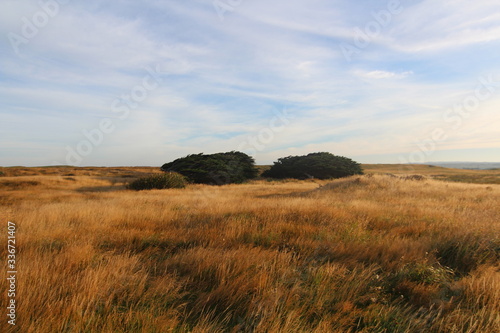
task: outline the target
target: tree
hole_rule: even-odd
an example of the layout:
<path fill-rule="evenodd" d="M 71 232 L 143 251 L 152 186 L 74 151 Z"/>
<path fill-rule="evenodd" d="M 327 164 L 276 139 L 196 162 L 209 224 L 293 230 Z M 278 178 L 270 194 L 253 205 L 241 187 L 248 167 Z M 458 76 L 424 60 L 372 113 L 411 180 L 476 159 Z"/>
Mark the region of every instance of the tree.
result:
<path fill-rule="evenodd" d="M 254 159 L 244 153 L 235 151 L 230 152 L 211 154 L 192 154 L 165 164 L 160 168 L 164 171 L 168 172 L 173 171 L 181 174 L 188 178 L 188 180 L 194 183 L 199 183 L 216 185 L 220 185 L 232 183 L 241 183 L 249 179 L 255 178 L 259 172 L 255 167 Z"/>
<path fill-rule="evenodd" d="M 359 174 L 363 174 L 360 164 L 348 158 L 341 156 L 337 156 L 327 152 L 318 152 L 302 156 L 290 156 L 278 159 L 271 168 L 265 171 L 262 176 L 266 177 L 283 179 L 284 178 L 294 178 L 299 179 L 316 178 L 320 179 L 339 178 Z"/>

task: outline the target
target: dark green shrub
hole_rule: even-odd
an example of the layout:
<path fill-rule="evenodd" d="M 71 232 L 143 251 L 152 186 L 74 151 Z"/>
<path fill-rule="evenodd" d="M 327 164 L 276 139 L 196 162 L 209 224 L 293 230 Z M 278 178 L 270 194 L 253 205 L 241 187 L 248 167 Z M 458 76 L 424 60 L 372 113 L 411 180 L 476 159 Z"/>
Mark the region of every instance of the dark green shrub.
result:
<path fill-rule="evenodd" d="M 187 184 L 185 177 L 180 174 L 173 172 L 167 172 L 169 173 L 152 175 L 147 177 L 140 178 L 134 181 L 127 186 L 128 189 L 135 190 L 139 191 L 140 190 L 161 189 L 176 188 L 184 188 Z"/>
<path fill-rule="evenodd" d="M 262 175 L 264 177 L 279 178 L 277 179 L 290 178 L 302 179 L 313 178 L 324 179 L 345 177 L 359 174 L 363 174 L 360 164 L 348 158 L 331 154 L 327 152 L 309 153 L 304 156 L 291 156 L 278 159 L 271 168 L 265 171 Z"/>
<path fill-rule="evenodd" d="M 241 183 L 249 179 L 255 178 L 258 172 L 253 158 L 241 152 L 232 152 L 209 154 L 194 154 L 181 158 L 177 159 L 172 162 L 164 164 L 161 169 L 168 172 L 172 171 L 177 172 L 185 176 L 190 182 L 197 183 L 219 185 L 234 183 Z"/>

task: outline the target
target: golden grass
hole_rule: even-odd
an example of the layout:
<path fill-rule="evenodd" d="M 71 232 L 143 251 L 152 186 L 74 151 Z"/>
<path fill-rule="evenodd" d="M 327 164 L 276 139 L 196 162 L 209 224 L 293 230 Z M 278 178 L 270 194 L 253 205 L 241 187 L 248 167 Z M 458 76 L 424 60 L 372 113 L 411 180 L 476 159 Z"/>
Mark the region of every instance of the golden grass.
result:
<path fill-rule="evenodd" d="M 468 183 L 489 184 L 500 184 L 500 169 L 486 170 L 472 170 L 448 168 L 426 165 L 409 165 L 387 164 L 366 164 L 362 166 L 366 173 L 371 174 L 391 173 L 398 174 L 415 174 L 424 175 L 439 180 Z"/>
<path fill-rule="evenodd" d="M 377 174 L 392 172 L 380 167 L 366 175 L 331 181 L 254 181 L 247 184 L 220 186 L 191 185 L 185 189 L 157 190 L 136 192 L 124 190 L 126 181 L 154 169 L 117 168 L 65 169 L 63 174 L 40 174 L 39 170 L 10 170 L 16 175 L 0 178 L 0 219 L 18 224 L 18 324 L 8 332 L 344 332 L 500 332 L 500 186 L 442 182 L 428 177 L 424 178 Z M 3 279 L 0 285 L 3 305 L 7 299 L 7 282 Z M 7 246 L 2 246 L 0 252 L 5 259 Z M 0 326 L 7 327 L 5 317 Z M 7 228 L 1 230 L 4 240 Z"/>

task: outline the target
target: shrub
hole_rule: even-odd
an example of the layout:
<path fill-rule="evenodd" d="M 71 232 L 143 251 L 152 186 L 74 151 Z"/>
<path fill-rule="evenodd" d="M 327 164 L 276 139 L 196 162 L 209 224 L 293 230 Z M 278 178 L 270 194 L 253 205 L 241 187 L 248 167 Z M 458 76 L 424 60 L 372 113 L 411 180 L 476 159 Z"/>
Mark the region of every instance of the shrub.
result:
<path fill-rule="evenodd" d="M 128 189 L 137 190 L 163 189 L 172 188 L 184 188 L 186 185 L 186 181 L 185 177 L 180 174 L 173 172 L 167 172 L 169 173 L 152 175 L 147 177 L 140 178 L 134 181 L 127 186 Z"/>
<path fill-rule="evenodd" d="M 258 171 L 253 163 L 255 163 L 253 158 L 241 152 L 232 151 L 232 152 L 209 154 L 194 154 L 181 158 L 177 159 L 172 162 L 164 164 L 161 169 L 168 172 L 174 171 L 184 175 L 190 182 L 197 183 L 219 185 L 234 183 L 241 183 L 249 179 L 256 178 Z"/>
<path fill-rule="evenodd" d="M 275 178 L 294 178 L 299 179 L 316 178 L 320 179 L 339 178 L 359 174 L 363 174 L 360 164 L 348 158 L 331 154 L 327 152 L 319 152 L 301 156 L 291 156 L 278 159 L 271 168 L 265 171 L 261 176 Z"/>

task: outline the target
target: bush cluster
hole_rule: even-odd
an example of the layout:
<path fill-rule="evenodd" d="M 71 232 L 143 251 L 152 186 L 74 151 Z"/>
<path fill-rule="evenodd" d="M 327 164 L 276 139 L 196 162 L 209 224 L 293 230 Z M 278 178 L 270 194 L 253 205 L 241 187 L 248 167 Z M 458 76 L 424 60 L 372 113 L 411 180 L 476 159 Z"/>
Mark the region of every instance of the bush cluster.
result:
<path fill-rule="evenodd" d="M 221 185 L 233 183 L 241 183 L 249 179 L 255 178 L 258 174 L 258 170 L 256 169 L 254 159 L 246 154 L 241 152 L 231 151 L 231 152 L 211 154 L 194 154 L 181 158 L 177 159 L 172 162 L 164 164 L 161 169 L 167 172 L 177 172 L 185 176 L 191 182 L 196 183 L 216 185 Z"/>
<path fill-rule="evenodd" d="M 160 169 L 166 172 L 176 172 L 185 176 L 188 181 L 194 183 L 217 185 L 240 183 L 257 177 L 259 173 L 253 158 L 242 152 L 233 151 L 224 153 L 208 154 L 192 154 L 165 164 Z M 314 178 L 321 179 L 340 178 L 363 173 L 360 164 L 348 158 L 331 154 L 327 152 L 319 152 L 301 156 L 290 156 L 278 159 L 270 169 L 265 171 L 262 175 L 264 177 L 282 179 L 288 178 L 301 179 Z"/>
<path fill-rule="evenodd" d="M 184 188 L 187 182 L 184 176 L 178 173 L 173 172 L 169 172 L 164 174 L 157 174 L 137 179 L 128 185 L 127 188 L 133 190 L 144 190 L 157 189 L 180 188 Z"/>
<path fill-rule="evenodd" d="M 337 156 L 327 152 L 319 152 L 301 156 L 291 156 L 278 159 L 271 168 L 265 171 L 261 176 L 280 179 L 287 178 L 305 179 L 310 178 L 326 179 L 333 178 L 340 178 L 358 174 L 363 174 L 362 169 L 360 164 L 348 158 L 341 156 Z"/>

